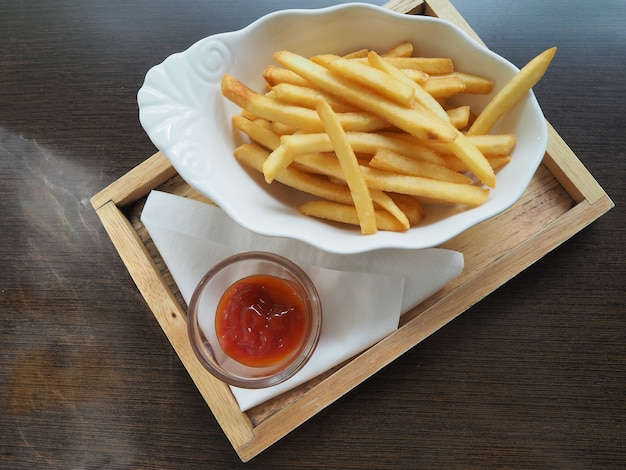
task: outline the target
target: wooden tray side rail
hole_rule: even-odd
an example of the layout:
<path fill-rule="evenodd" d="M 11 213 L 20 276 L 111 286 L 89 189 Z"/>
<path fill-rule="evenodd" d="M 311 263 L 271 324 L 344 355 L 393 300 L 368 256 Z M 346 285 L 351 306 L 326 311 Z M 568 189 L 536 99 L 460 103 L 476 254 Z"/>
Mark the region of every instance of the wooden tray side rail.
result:
<path fill-rule="evenodd" d="M 228 386 L 207 373 L 195 357 L 188 341 L 186 323 L 186 307 L 139 218 L 146 197 L 152 189 L 162 189 L 179 195 L 207 201 L 180 178 L 163 153 L 157 153 L 93 197 L 91 201 L 116 249 L 138 288 L 241 460 L 248 461 L 439 329 L 613 207 L 611 200 L 549 123 L 549 144 L 544 160 L 523 197 L 511 209 L 469 230 L 443 246 L 463 252 L 467 263 L 461 276 L 402 317 L 399 329 L 361 354 L 306 384 L 245 412 L 241 412 Z M 425 14 L 446 19 L 458 25 L 481 43 L 478 37 L 448 0 L 411 1 L 407 0 L 391 0 L 385 7 L 404 14 Z"/>

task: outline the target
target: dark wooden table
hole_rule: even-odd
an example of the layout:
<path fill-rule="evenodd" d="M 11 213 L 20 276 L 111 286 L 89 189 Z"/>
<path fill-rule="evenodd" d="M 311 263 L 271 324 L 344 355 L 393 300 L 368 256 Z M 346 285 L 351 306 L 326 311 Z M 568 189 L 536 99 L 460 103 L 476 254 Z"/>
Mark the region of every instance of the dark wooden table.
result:
<path fill-rule="evenodd" d="M 138 123 L 136 93 L 148 68 L 209 34 L 241 28 L 261 15 L 281 8 L 302 6 L 305 2 L 272 0 L 263 2 L 190 0 L 120 1 L 3 1 L 0 16 L 0 467 L 10 469 L 55 468 L 238 468 L 242 465 L 129 277 L 88 199 L 151 155 L 155 150 Z M 489 46 L 518 65 L 553 44 L 560 48 L 548 74 L 535 90 L 548 119 L 617 204 L 614 209 L 356 389 L 247 464 L 247 468 L 390 468 L 468 467 L 617 468 L 626 466 L 626 257 L 623 243 L 626 230 L 626 111 L 626 2 L 619 0 L 551 2 L 539 1 L 455 0 L 454 5 Z M 327 6 L 333 1 L 307 1 L 306 7 Z"/>

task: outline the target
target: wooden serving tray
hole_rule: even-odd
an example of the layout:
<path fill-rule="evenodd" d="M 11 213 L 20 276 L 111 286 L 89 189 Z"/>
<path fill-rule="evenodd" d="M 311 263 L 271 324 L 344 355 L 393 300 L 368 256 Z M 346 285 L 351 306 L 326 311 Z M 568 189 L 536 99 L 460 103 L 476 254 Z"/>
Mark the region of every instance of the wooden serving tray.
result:
<path fill-rule="evenodd" d="M 186 306 L 164 263 L 139 218 L 147 195 L 153 189 L 210 202 L 187 185 L 177 173 L 163 153 L 157 153 L 93 197 L 91 201 L 118 252 L 153 313 L 241 460 L 248 461 L 440 328 L 612 208 L 612 201 L 549 123 L 549 144 L 543 161 L 522 198 L 507 211 L 466 231 L 442 246 L 464 253 L 465 269 L 461 276 L 402 317 L 399 329 L 359 355 L 301 386 L 245 412 L 241 412 L 228 386 L 206 372 L 194 355 L 187 337 Z M 385 7 L 404 14 L 421 14 L 440 17 L 457 24 L 480 42 L 478 37 L 448 0 L 392 0 Z"/>

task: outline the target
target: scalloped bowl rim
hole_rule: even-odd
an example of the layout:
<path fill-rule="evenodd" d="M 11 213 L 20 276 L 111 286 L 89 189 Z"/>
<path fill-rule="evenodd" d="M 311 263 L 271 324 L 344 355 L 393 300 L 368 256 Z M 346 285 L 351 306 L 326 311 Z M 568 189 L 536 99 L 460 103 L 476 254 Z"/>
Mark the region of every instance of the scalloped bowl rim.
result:
<path fill-rule="evenodd" d="M 470 209 L 442 206 L 420 224 L 403 233 L 385 232 L 364 236 L 358 230 L 325 222 L 299 214 L 294 206 L 309 198 L 280 185 L 267 186 L 259 175 L 241 166 L 232 155 L 234 148 L 247 140 L 232 130 L 230 118 L 241 111 L 221 95 L 220 80 L 223 73 L 230 73 L 260 92 L 263 86 L 262 71 L 265 65 L 273 62 L 271 54 L 280 49 L 288 49 L 306 56 L 323 52 L 345 53 L 361 47 L 383 50 L 404 39 L 411 39 L 425 55 L 446 55 L 452 57 L 459 71 L 495 75 L 494 92 L 519 69 L 515 65 L 479 44 L 454 24 L 437 18 L 415 15 L 406 15 L 368 4 L 351 3 L 326 8 L 283 10 L 268 14 L 240 30 L 212 35 L 197 42 L 184 51 L 173 54 L 149 70 L 137 95 L 140 122 L 151 140 L 170 160 L 175 169 L 188 184 L 212 200 L 243 227 L 262 235 L 297 239 L 329 252 L 348 254 L 386 248 L 417 249 L 438 246 L 473 226 L 506 210 L 519 199 L 529 184 L 547 149 L 547 125 L 533 91 L 496 125 L 493 132 L 514 132 L 518 138 L 511 163 L 498 172 L 496 187 L 482 206 Z M 356 21 L 377 26 L 375 39 L 355 38 Z M 479 110 L 491 96 L 468 96 L 462 100 Z M 481 69 L 487 63 L 490 70 Z"/>

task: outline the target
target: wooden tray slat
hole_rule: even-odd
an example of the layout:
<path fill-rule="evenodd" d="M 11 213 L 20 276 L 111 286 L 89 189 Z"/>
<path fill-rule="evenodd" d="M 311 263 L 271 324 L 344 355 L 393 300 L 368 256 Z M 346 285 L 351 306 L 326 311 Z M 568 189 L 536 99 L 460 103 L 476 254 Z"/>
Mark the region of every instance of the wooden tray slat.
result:
<path fill-rule="evenodd" d="M 568 146 L 552 126 L 548 122 L 549 139 L 548 143 L 547 154 L 543 162 L 562 185 L 577 202 L 585 200 L 594 203 L 607 196 L 605 192 Z"/>
<path fill-rule="evenodd" d="M 310 381 L 246 412 L 241 412 L 228 386 L 210 375 L 195 357 L 188 341 L 186 325 L 186 306 L 166 266 L 139 218 L 148 193 L 155 189 L 203 201 L 210 202 L 183 181 L 162 152 L 157 153 L 94 196 L 91 201 L 126 267 L 167 337 L 240 458 L 244 461 L 251 459 L 462 313 L 470 307 L 605 213 L 613 206 L 612 201 L 549 123 L 549 144 L 544 160 L 521 199 L 507 211 L 472 228 L 442 246 L 464 253 L 465 268 L 461 276 L 401 317 L 399 329 L 359 355 Z M 425 14 L 444 18 L 458 25 L 480 42 L 478 37 L 448 0 L 392 0 L 385 7 L 406 14 Z"/>

